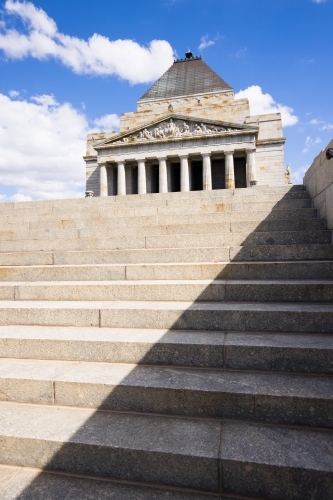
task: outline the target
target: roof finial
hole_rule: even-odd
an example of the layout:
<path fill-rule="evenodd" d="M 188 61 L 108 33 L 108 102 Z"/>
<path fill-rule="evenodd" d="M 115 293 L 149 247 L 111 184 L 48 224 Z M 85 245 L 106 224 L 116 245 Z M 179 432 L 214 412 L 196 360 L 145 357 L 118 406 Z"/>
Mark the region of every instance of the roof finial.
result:
<path fill-rule="evenodd" d="M 190 60 L 189 59 L 193 58 L 193 54 L 190 50 L 190 48 L 187 49 L 189 50 L 185 53 L 186 59 Z"/>

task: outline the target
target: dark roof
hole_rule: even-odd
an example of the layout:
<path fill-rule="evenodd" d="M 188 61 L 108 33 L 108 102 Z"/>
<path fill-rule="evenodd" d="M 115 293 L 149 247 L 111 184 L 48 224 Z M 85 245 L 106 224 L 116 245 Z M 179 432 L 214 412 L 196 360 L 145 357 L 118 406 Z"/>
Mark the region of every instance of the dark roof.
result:
<path fill-rule="evenodd" d="M 160 77 L 139 100 L 150 99 L 160 99 L 171 97 L 182 96 L 194 94 L 201 94 L 223 90 L 232 88 L 200 58 L 194 58 L 185 60 L 175 61 L 171 67 Z"/>

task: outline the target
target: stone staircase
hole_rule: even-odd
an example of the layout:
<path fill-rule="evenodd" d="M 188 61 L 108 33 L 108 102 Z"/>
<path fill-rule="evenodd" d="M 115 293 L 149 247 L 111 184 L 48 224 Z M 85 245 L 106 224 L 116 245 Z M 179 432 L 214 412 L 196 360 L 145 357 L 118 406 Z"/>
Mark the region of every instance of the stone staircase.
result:
<path fill-rule="evenodd" d="M 324 221 L 319 219 L 303 186 L 296 186 L 85 199 L 0 204 L 0 498 L 6 500 L 107 499 L 134 500 L 191 500 L 257 498 L 275 500 L 328 500 L 333 498 L 333 246 Z"/>

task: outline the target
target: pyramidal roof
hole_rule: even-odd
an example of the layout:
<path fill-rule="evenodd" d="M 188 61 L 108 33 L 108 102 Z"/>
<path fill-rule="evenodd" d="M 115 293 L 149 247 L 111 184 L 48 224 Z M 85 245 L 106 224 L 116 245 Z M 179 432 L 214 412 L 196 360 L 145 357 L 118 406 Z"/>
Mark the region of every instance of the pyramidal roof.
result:
<path fill-rule="evenodd" d="M 160 77 L 139 100 L 154 99 L 161 99 L 188 95 L 209 93 L 232 88 L 199 57 L 187 57 L 186 59 L 174 61 L 173 65 Z"/>

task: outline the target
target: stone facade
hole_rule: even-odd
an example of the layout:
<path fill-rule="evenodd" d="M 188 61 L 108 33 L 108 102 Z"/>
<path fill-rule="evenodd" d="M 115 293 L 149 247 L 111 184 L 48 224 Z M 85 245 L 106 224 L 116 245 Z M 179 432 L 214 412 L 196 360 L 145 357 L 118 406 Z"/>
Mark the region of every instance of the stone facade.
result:
<path fill-rule="evenodd" d="M 191 58 L 177 62 L 156 82 L 138 102 L 137 111 L 122 114 L 120 122 L 120 133 L 111 132 L 88 134 L 85 160 L 87 167 L 87 191 L 93 190 L 96 196 L 177 191 L 223 189 L 256 185 L 282 185 L 286 183 L 284 171 L 284 141 L 280 113 L 255 116 L 250 115 L 248 99 L 235 99 L 233 89 L 217 75 L 199 58 Z M 182 95 L 182 92 L 196 92 L 192 94 Z"/>

